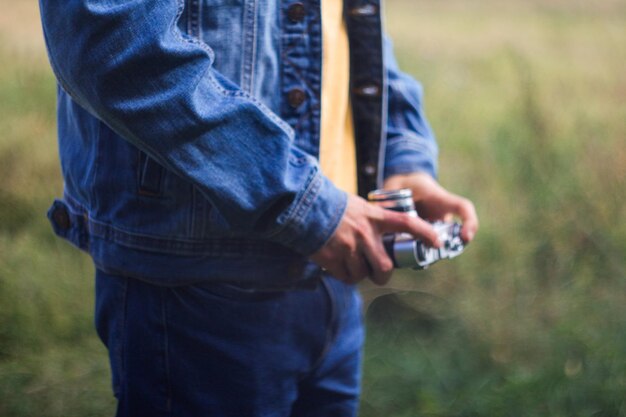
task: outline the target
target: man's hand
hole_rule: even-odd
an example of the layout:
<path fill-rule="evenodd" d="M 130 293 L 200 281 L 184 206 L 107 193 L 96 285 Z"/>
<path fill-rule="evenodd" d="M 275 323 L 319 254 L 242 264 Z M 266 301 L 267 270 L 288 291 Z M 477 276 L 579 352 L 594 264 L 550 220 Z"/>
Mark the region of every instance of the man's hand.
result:
<path fill-rule="evenodd" d="M 470 242 L 478 230 L 479 224 L 476 212 L 473 203 L 469 200 L 449 192 L 442 187 L 430 176 L 424 173 L 415 173 L 411 174 L 390 176 L 384 183 L 384 188 L 388 190 L 406 188 L 411 189 L 413 193 L 413 197 L 416 202 L 417 211 L 420 217 L 430 221 L 441 220 L 449 221 L 453 217 L 458 217 L 463 224 L 461 235 L 462 239 L 466 242 Z"/>
<path fill-rule="evenodd" d="M 440 243 L 437 235 L 431 225 L 421 219 L 408 216 L 402 213 L 386 210 L 371 204 L 359 197 L 350 195 L 348 201 L 347 208 L 341 221 L 332 237 L 324 246 L 311 256 L 312 260 L 325 269 L 333 276 L 348 283 L 356 283 L 368 277 L 377 284 L 384 285 L 390 280 L 393 269 L 393 264 L 383 246 L 382 238 L 384 233 L 408 233 L 434 247 L 439 247 Z"/>

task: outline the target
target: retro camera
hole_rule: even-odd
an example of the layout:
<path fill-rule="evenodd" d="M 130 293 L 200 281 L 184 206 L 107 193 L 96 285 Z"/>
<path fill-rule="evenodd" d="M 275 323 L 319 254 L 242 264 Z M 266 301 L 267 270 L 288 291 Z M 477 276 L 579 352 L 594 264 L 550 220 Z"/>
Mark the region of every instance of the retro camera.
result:
<path fill-rule="evenodd" d="M 439 221 L 431 223 L 437 233 L 442 244 L 442 248 L 435 248 L 427 246 L 422 241 L 414 239 L 411 235 L 402 233 L 385 235 L 383 239 L 384 246 L 396 268 L 410 268 L 421 270 L 442 259 L 451 259 L 461 254 L 465 246 L 461 238 L 461 224 L 454 222 L 444 222 Z M 406 189 L 398 190 L 376 190 L 369 193 L 368 198 L 370 202 L 386 209 L 404 213 L 413 217 L 418 217 L 411 190 Z"/>

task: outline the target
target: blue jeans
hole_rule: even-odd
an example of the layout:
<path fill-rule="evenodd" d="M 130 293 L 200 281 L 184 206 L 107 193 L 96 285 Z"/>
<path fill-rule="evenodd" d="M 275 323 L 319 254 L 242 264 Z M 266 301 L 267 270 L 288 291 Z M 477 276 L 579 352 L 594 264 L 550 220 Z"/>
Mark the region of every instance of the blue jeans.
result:
<path fill-rule="evenodd" d="M 96 327 L 100 337 L 109 350 L 114 392 L 118 400 L 117 416 L 148 417 L 166 416 L 189 417 L 220 417 L 355 416 L 357 412 L 360 378 L 361 351 L 364 337 L 360 297 L 356 288 L 327 277 L 318 282 L 316 288 L 284 291 L 250 291 L 227 284 L 208 284 L 173 287 L 156 286 L 135 279 L 109 275 L 101 271 L 96 271 Z"/>

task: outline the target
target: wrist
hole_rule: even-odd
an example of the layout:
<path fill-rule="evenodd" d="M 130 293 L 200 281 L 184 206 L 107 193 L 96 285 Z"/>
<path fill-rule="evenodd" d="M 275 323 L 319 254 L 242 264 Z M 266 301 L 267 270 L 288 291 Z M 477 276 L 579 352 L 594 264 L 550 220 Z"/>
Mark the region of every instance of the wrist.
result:
<path fill-rule="evenodd" d="M 439 194 L 445 191 L 433 177 L 429 173 L 423 172 L 412 172 L 414 173 L 402 174 L 398 174 L 388 177 L 384 182 L 384 189 L 396 189 L 409 188 L 413 193 L 413 198 L 417 201 L 430 198 L 434 195 Z"/>

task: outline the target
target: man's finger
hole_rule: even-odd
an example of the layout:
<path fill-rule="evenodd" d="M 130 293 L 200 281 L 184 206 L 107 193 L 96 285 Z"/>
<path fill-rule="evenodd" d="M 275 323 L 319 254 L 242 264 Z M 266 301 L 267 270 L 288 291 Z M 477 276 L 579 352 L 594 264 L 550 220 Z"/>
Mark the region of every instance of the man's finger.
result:
<path fill-rule="evenodd" d="M 345 282 L 353 283 L 357 283 L 371 275 L 372 272 L 366 261 L 361 253 L 355 251 L 346 258 L 345 263 L 345 267 L 350 274 L 350 278 Z"/>
<path fill-rule="evenodd" d="M 436 232 L 430 223 L 427 222 L 420 218 L 409 216 L 405 214 L 391 211 L 386 211 L 380 224 L 380 229 L 382 233 L 408 233 L 412 235 L 416 238 L 422 240 L 428 245 L 434 247 L 440 247 L 441 243 Z"/>
<path fill-rule="evenodd" d="M 474 237 L 478 229 L 479 225 L 477 214 L 474 206 L 471 201 L 461 197 L 458 197 L 458 201 L 454 205 L 455 214 L 459 216 L 463 223 L 461 234 L 462 239 L 466 242 L 470 242 Z"/>
<path fill-rule="evenodd" d="M 353 278 L 351 273 L 343 262 L 340 262 L 333 265 L 332 267 L 327 269 L 327 272 L 333 277 L 347 283 L 352 283 Z"/>
<path fill-rule="evenodd" d="M 382 239 L 376 242 L 368 240 L 363 248 L 366 258 L 371 270 L 370 277 L 371 281 L 379 285 L 384 285 L 390 280 L 393 270 L 393 263 L 386 252 L 382 243 Z"/>

